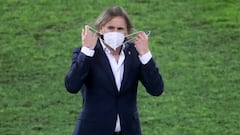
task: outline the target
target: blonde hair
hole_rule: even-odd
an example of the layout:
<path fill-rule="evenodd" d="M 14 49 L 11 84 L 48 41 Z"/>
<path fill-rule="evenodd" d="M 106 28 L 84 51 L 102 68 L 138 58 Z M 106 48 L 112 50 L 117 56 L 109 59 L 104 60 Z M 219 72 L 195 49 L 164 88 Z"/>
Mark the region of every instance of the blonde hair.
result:
<path fill-rule="evenodd" d="M 129 32 L 130 34 L 133 30 L 134 29 L 129 17 L 126 11 L 121 7 L 117 6 L 112 6 L 114 7 L 111 7 L 102 12 L 95 22 L 94 27 L 95 25 L 95 27 L 98 31 L 108 22 L 113 18 L 118 16 L 123 17 L 126 23 L 127 27 L 128 34 Z"/>

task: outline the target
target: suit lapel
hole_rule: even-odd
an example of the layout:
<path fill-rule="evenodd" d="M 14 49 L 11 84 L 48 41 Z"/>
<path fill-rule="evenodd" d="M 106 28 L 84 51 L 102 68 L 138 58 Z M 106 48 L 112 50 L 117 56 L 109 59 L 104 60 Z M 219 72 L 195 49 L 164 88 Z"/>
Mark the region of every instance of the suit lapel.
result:
<path fill-rule="evenodd" d="M 122 79 L 120 91 L 122 93 L 124 91 L 124 87 L 127 82 L 130 72 L 130 68 L 132 63 L 131 60 L 131 53 L 132 53 L 130 49 L 129 49 L 127 45 L 126 46 L 124 51 L 125 55 L 124 68 L 123 78 Z"/>
<path fill-rule="evenodd" d="M 112 90 L 109 92 L 116 94 L 117 94 L 118 91 L 117 88 L 114 77 L 109 61 L 102 47 L 100 42 L 99 41 L 96 47 L 96 52 L 97 50 L 96 55 L 97 53 L 96 57 L 98 57 L 98 60 L 100 61 L 98 61 L 100 65 L 105 72 L 108 78 L 109 78 L 109 82 L 111 82 L 112 86 L 113 84 L 114 90 Z"/>

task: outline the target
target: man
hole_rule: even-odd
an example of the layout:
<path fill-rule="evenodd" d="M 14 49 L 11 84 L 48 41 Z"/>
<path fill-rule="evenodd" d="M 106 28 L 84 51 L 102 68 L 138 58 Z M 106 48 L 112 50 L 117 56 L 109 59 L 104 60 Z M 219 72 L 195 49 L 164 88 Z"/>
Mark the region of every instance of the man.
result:
<path fill-rule="evenodd" d="M 110 7 L 101 14 L 96 21 L 95 25 L 97 33 L 92 32 L 88 26 L 85 26 L 82 32 L 82 46 L 73 50 L 72 63 L 70 70 L 65 78 L 65 85 L 67 90 L 71 93 L 76 93 L 81 91 L 83 100 L 83 104 L 82 111 L 79 116 L 73 135 L 141 135 L 141 132 L 136 100 L 138 81 L 140 80 L 145 87 L 148 93 L 154 96 L 159 96 L 163 91 L 163 81 L 150 52 L 148 45 L 148 36 L 143 32 L 137 32 L 134 43 L 128 43 L 129 39 L 127 35 L 132 31 L 133 27 L 127 14 L 122 7 Z"/>

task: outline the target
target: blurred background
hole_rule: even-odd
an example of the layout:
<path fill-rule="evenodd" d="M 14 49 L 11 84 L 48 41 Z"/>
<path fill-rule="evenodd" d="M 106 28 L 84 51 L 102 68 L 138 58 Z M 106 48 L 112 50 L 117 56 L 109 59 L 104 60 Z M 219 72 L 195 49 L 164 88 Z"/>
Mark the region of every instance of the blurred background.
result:
<path fill-rule="evenodd" d="M 240 106 L 239 102 L 240 96 L 240 23 L 240 1 L 236 0 L 119 0 L 112 1 L 108 0 L 101 1 L 93 0 L 3 0 L 0 3 L 0 135 L 70 135 L 74 129 L 77 117 L 81 109 L 82 99 L 80 94 L 71 94 L 66 91 L 64 85 L 64 78 L 70 67 L 72 50 L 76 47 L 81 45 L 81 30 L 85 24 L 92 26 L 97 16 L 107 7 L 117 5 L 122 6 L 128 13 L 136 29 L 146 31 L 151 31 L 150 42 L 150 48 L 165 82 L 165 91 L 161 97 L 150 97 L 141 84 L 139 88 L 138 97 L 138 105 L 143 135 L 240 135 Z"/>

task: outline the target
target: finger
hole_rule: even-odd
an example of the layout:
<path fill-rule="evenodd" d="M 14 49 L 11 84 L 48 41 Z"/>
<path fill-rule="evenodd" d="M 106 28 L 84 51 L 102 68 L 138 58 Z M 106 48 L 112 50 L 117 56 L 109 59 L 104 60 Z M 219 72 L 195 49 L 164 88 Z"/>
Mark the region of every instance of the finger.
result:
<path fill-rule="evenodd" d="M 135 38 L 135 41 L 138 41 L 140 38 L 138 34 Z"/>
<path fill-rule="evenodd" d="M 140 41 L 141 40 L 137 37 L 136 37 L 134 42 L 136 46 Z"/>
<path fill-rule="evenodd" d="M 87 29 L 86 24 L 83 29 L 83 35 L 86 36 L 87 34 Z"/>
<path fill-rule="evenodd" d="M 142 32 L 139 32 L 136 37 L 137 38 L 139 39 L 143 39 L 144 38 L 142 34 Z"/>
<path fill-rule="evenodd" d="M 82 31 L 82 37 L 84 37 L 85 33 L 83 28 Z"/>
<path fill-rule="evenodd" d="M 86 30 L 88 35 L 89 34 L 91 36 L 92 36 L 96 37 L 96 33 L 91 30 L 90 26 L 86 25 Z"/>
<path fill-rule="evenodd" d="M 85 25 L 85 34 L 88 34 L 89 33 L 89 29 L 87 25 Z"/>
<path fill-rule="evenodd" d="M 140 36 L 141 38 L 146 40 L 148 37 L 145 32 L 140 32 Z"/>

